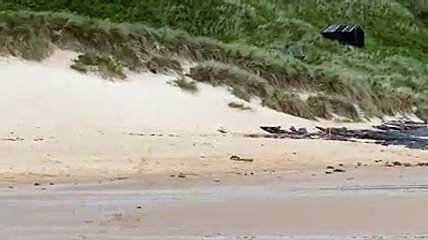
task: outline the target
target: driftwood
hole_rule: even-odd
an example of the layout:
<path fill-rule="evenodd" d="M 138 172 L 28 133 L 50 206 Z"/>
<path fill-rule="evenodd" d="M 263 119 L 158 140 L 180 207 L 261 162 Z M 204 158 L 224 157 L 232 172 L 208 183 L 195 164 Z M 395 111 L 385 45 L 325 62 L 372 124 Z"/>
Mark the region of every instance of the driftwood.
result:
<path fill-rule="evenodd" d="M 369 140 L 374 140 L 375 144 L 387 145 L 402 145 L 409 148 L 422 149 L 428 149 L 428 125 L 425 123 L 406 121 L 390 121 L 377 126 L 373 126 L 373 129 L 352 130 L 344 127 L 342 128 L 327 128 L 317 127 L 318 131 L 316 132 L 309 132 L 304 128 L 296 129 L 292 127 L 288 130 L 283 129 L 280 127 L 273 127 L 261 126 L 261 129 L 269 133 L 272 137 L 277 138 L 306 139 L 318 139 L 342 141 Z"/>
<path fill-rule="evenodd" d="M 229 159 L 233 161 L 249 162 L 253 162 L 255 160 L 248 158 L 242 158 L 238 156 L 233 155 L 233 157 L 232 155 Z"/>

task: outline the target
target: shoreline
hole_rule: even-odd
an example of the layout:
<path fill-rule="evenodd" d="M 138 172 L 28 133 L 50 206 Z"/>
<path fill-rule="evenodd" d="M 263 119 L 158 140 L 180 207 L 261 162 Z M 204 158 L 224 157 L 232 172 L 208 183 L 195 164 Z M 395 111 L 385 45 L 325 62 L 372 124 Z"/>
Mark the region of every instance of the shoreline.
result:
<path fill-rule="evenodd" d="M 119 239 L 125 237 L 129 239 L 244 239 L 252 236 L 258 239 L 391 239 L 417 239 L 428 236 L 424 222 L 427 212 L 428 188 L 424 180 L 428 169 L 379 169 L 355 170 L 342 174 L 333 175 L 303 176 L 298 173 L 277 172 L 272 174 L 248 176 L 227 175 L 201 179 L 195 178 L 178 179 L 165 177 L 158 179 L 143 178 L 95 183 L 63 184 L 32 186 L 24 185 L 11 188 L 0 188 L 0 210 L 10 217 L 0 220 L 1 226 L 7 226 L 4 236 L 13 235 L 20 239 L 27 239 L 30 233 L 32 237 L 47 239 L 68 238 Z M 32 216 L 28 218 L 28 211 L 33 212 Z M 219 177 L 220 182 L 215 181 Z"/>

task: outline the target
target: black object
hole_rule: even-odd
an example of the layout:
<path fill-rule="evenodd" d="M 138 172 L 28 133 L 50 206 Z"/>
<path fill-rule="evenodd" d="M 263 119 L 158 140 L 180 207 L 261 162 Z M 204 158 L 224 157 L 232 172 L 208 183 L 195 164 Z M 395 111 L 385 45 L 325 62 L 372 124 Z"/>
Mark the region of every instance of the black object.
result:
<path fill-rule="evenodd" d="M 288 48 L 288 50 L 289 54 L 295 58 L 302 60 L 306 59 L 305 58 L 305 55 L 301 49 L 296 47 L 292 47 Z"/>
<path fill-rule="evenodd" d="M 377 126 L 373 126 L 374 129 L 364 129 L 354 130 L 345 128 L 331 128 L 315 127 L 320 131 L 310 133 L 304 128 L 297 130 L 292 127 L 288 130 L 275 126 L 262 126 L 259 128 L 271 134 L 265 137 L 299 139 L 321 139 L 341 141 L 355 141 L 355 139 L 364 140 L 374 140 L 374 143 L 386 146 L 391 145 L 399 145 L 407 147 L 407 148 L 428 150 L 428 124 L 420 122 L 404 121 L 390 121 Z"/>
<path fill-rule="evenodd" d="M 336 40 L 343 44 L 346 44 L 361 48 L 365 46 L 365 33 L 363 29 L 358 25 L 357 24 L 349 25 L 345 25 L 331 24 L 324 28 L 324 30 L 320 33 L 324 36 L 322 37 L 332 40 Z"/>

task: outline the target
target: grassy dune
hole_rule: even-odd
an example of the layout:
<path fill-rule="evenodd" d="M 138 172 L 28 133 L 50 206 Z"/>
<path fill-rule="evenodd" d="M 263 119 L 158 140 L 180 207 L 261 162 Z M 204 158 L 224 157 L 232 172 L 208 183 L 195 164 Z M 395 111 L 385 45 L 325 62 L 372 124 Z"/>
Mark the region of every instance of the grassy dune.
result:
<path fill-rule="evenodd" d="M 133 71 L 172 72 L 182 74 L 181 60 L 187 60 L 198 64 L 187 74 L 195 80 L 229 87 L 232 93 L 246 101 L 256 97 L 265 105 L 276 110 L 307 118 L 331 118 L 337 115 L 353 120 L 377 116 L 414 113 L 422 118 L 427 119 L 428 73 L 428 44 L 427 40 L 428 6 L 424 0 L 337 1 L 333 0 L 226 0 L 155 0 L 119 0 L 115 1 L 95 0 L 88 4 L 82 0 L 19 1 L 3 0 L 0 5 L 0 50 L 2 54 L 19 56 L 28 59 L 40 60 L 50 55 L 55 48 L 73 50 L 100 56 L 97 61 L 108 67 L 103 68 L 120 75 L 122 65 Z M 359 22 L 367 32 L 367 48 L 357 49 L 322 39 L 318 31 L 327 23 L 350 23 Z M 301 47 L 308 57 L 303 61 L 296 60 L 275 49 L 286 45 Z"/>

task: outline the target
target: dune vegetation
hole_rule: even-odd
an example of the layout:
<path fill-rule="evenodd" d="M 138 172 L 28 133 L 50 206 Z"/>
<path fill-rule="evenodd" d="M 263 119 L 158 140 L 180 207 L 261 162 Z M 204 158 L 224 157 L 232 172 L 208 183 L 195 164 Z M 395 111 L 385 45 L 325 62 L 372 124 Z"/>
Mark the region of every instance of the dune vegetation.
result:
<path fill-rule="evenodd" d="M 257 97 L 266 106 L 279 111 L 310 119 L 323 118 L 330 119 L 338 116 L 355 121 L 366 118 L 400 114 L 415 114 L 423 119 L 428 119 L 428 41 L 428 2 L 421 0 L 350 0 L 346 1 L 326 0 L 205 0 L 118 0 L 114 1 L 94 0 L 90 3 L 82 0 L 39 0 L 0 0 L 0 52 L 4 55 L 11 55 L 33 60 L 43 60 L 57 48 L 82 52 L 81 58 L 75 61 L 73 68 L 86 72 L 89 64 L 103 64 L 98 69 L 108 70 L 110 74 L 124 79 L 122 68 L 137 72 L 144 71 L 175 74 L 217 86 L 221 85 L 229 87 L 231 93 L 247 101 Z M 359 23 L 367 33 L 367 46 L 361 49 L 343 45 L 322 38 L 320 32 L 324 26 L 331 23 Z M 305 53 L 306 59 L 298 60 L 279 50 L 286 46 L 300 47 Z M 190 72 L 183 71 L 182 62 L 192 62 Z"/>

